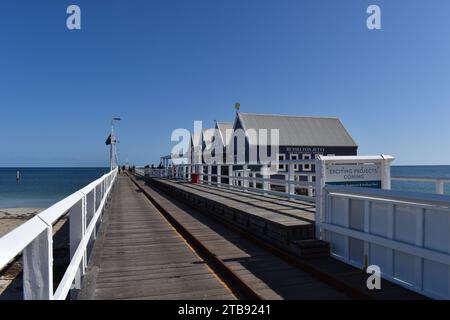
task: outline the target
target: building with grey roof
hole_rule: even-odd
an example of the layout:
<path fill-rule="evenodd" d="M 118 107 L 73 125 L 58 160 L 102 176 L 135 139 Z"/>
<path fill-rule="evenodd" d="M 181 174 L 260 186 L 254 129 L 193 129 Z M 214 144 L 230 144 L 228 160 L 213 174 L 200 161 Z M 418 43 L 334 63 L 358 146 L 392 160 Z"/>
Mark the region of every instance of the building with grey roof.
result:
<path fill-rule="evenodd" d="M 261 129 L 266 129 L 269 134 L 271 129 L 278 129 L 279 135 L 279 149 L 277 157 L 280 160 L 290 160 L 313 159 L 318 155 L 357 155 L 358 145 L 338 118 L 326 117 L 293 116 L 289 115 L 276 115 L 245 113 L 237 112 L 233 127 L 235 131 L 241 129 L 246 132 L 245 147 L 245 162 L 248 163 L 249 159 L 249 149 L 253 147 L 257 148 L 258 160 L 259 162 L 259 149 L 263 144 L 257 142 L 257 136 L 247 134 L 249 129 L 253 129 L 257 132 Z M 295 166 L 295 171 L 311 173 L 315 169 L 313 165 L 304 164 Z M 233 149 L 234 158 L 237 158 L 238 149 L 235 142 Z M 280 164 L 279 171 L 287 171 L 287 166 Z M 271 145 L 270 138 L 267 145 Z M 271 148 L 267 148 L 269 154 Z"/>

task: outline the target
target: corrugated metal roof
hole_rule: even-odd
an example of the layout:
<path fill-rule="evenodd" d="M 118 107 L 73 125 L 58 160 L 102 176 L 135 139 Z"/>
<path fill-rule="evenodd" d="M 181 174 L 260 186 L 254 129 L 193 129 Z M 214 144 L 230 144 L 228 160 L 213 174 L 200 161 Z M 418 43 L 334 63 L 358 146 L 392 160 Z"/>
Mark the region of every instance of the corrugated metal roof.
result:
<path fill-rule="evenodd" d="M 244 130 L 253 129 L 279 129 L 279 144 L 282 146 L 307 146 L 352 147 L 357 147 L 356 143 L 338 118 L 315 117 L 297 116 L 273 115 L 242 113 L 237 114 L 243 126 Z"/>
<path fill-rule="evenodd" d="M 229 144 L 230 141 L 232 136 L 231 135 L 228 137 L 228 141 L 225 141 L 226 135 L 226 130 L 232 130 L 233 128 L 233 123 L 223 122 L 216 122 L 216 127 L 219 131 L 222 141 L 225 146 Z"/>

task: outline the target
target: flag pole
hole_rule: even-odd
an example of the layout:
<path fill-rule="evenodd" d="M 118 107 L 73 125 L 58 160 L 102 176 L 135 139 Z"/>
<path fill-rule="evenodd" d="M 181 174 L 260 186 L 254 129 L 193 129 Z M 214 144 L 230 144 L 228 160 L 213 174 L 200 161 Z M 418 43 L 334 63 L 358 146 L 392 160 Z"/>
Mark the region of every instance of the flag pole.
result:
<path fill-rule="evenodd" d="M 115 153 L 113 147 L 114 149 L 114 145 L 116 142 L 114 135 L 114 121 L 120 121 L 121 119 L 122 118 L 114 117 L 116 118 L 112 118 L 111 123 L 110 143 L 110 170 L 113 170 L 117 164 L 114 160 Z"/>
<path fill-rule="evenodd" d="M 110 146 L 110 171 L 114 170 L 113 169 L 113 146 L 114 140 L 113 136 L 114 134 L 114 130 L 113 123 L 114 119 L 112 119 L 111 122 L 111 133 L 110 137 L 111 141 Z"/>

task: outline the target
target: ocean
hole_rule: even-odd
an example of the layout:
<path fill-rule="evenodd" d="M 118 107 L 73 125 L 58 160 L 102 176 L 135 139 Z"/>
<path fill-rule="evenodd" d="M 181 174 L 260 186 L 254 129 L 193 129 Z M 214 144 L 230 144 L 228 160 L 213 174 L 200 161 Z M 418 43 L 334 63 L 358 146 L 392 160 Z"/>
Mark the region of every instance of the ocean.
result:
<path fill-rule="evenodd" d="M 429 177 L 444 178 L 450 178 L 450 166 L 391 166 L 391 176 Z M 398 181 L 392 181 L 391 186 L 393 190 L 409 191 L 431 193 L 435 193 L 435 184 L 431 182 L 420 182 Z M 445 184 L 444 193 L 450 195 L 450 184 Z"/>
<path fill-rule="evenodd" d="M 109 171 L 109 168 L 0 168 L 0 208 L 46 208 L 85 186 Z M 392 176 L 415 176 L 438 177 L 448 177 L 450 180 L 450 166 L 392 166 Z M 412 191 L 434 193 L 435 187 L 434 183 L 414 182 L 408 182 L 392 181 L 392 189 L 397 190 Z M 446 194 L 450 194 L 450 186 L 448 183 L 445 187 Z M 16 171 L 20 170 L 20 180 L 16 182 Z"/>
<path fill-rule="evenodd" d="M 46 208 L 87 185 L 109 171 L 109 168 L 0 168 L 0 208 Z M 20 170 L 20 180 L 16 182 L 16 172 Z"/>

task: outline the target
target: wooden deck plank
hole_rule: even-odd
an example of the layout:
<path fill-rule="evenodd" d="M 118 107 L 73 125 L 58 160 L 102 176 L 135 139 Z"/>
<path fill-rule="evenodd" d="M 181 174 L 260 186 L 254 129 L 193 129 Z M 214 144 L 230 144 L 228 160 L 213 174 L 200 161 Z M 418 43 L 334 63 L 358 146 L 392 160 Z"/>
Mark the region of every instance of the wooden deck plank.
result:
<path fill-rule="evenodd" d="M 220 258 L 226 265 L 240 276 L 254 290 L 265 299 L 289 299 L 297 296 L 314 298 L 318 293 L 307 293 L 319 289 L 327 299 L 332 296 L 336 299 L 349 299 L 347 295 L 325 284 L 314 278 L 309 274 L 291 265 L 236 233 L 230 230 L 223 225 L 173 199 L 168 199 L 166 195 L 148 185 L 141 180 L 137 182 L 167 211 L 190 232 Z M 301 296 L 294 292 L 302 292 Z M 315 289 L 310 287 L 316 284 Z"/>
<path fill-rule="evenodd" d="M 343 293 L 334 291 L 326 284 L 290 265 L 279 259 L 275 259 L 271 254 L 263 250 L 255 249 L 254 245 L 241 238 L 216 221 L 212 221 L 208 214 L 202 214 L 173 199 L 167 201 L 167 195 L 140 180 L 139 183 L 159 201 L 164 207 L 190 230 L 198 238 L 205 242 L 210 250 L 217 251 L 217 255 L 234 271 L 250 282 L 262 297 L 277 299 L 343 299 L 347 298 Z M 318 270 L 329 274 L 344 282 L 370 294 L 377 299 L 424 299 L 424 297 L 409 290 L 387 281 L 383 281 L 383 290 L 370 291 L 366 287 L 367 275 L 360 270 L 330 257 L 325 257 L 309 260 L 309 264 Z M 216 189 L 208 186 L 202 186 L 204 190 Z M 291 206 L 290 201 L 287 205 Z"/>
<path fill-rule="evenodd" d="M 84 283 L 80 297 L 89 297 L 95 299 L 175 299 L 183 296 L 195 299 L 216 299 L 220 297 L 224 299 L 235 299 L 234 295 L 224 286 L 207 266 L 192 250 L 143 194 L 138 192 L 127 176 L 119 176 L 113 191 L 111 202 L 105 214 L 103 235 L 102 241 L 95 243 L 92 255 L 96 258 L 90 261 L 88 270 L 95 270 L 95 274 L 86 277 L 91 285 Z"/>

